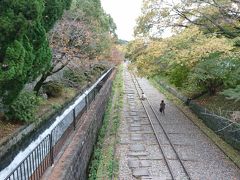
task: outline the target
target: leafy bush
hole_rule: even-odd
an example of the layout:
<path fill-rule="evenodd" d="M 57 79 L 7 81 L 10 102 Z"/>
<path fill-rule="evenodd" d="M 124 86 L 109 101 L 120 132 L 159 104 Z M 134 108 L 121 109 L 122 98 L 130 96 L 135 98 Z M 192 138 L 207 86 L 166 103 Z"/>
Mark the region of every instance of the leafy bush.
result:
<path fill-rule="evenodd" d="M 227 68 L 226 70 L 225 67 L 224 61 L 220 60 L 221 56 L 221 54 L 219 53 L 212 53 L 207 57 L 205 58 L 194 67 L 192 72 L 190 75 L 190 82 L 196 83 L 199 87 L 202 87 L 209 92 L 210 95 L 215 95 L 217 91 L 218 88 L 223 85 L 224 81 L 227 72 Z"/>
<path fill-rule="evenodd" d="M 69 70 L 65 70 L 64 72 L 64 76 L 63 74 L 65 80 L 69 81 L 68 84 L 68 85 L 76 87 L 83 84 L 83 83 L 86 79 L 85 75 L 83 73 L 76 71 Z"/>
<path fill-rule="evenodd" d="M 189 73 L 189 69 L 184 65 L 182 65 L 176 64 L 178 65 L 174 65 L 171 69 L 169 74 L 169 78 L 170 82 L 174 84 L 174 85 L 178 87 L 182 87 L 183 83 L 185 82 L 187 78 Z"/>
<path fill-rule="evenodd" d="M 225 89 L 232 88 L 236 88 L 236 86 L 240 84 L 240 61 L 239 57 L 235 59 L 235 58 L 228 57 L 230 58 L 226 60 L 224 60 L 223 64 L 224 62 L 225 66 L 224 69 L 227 70 L 227 71 L 224 77 L 224 87 Z"/>
<path fill-rule="evenodd" d="M 182 93 L 183 92 L 184 95 L 192 99 L 195 99 L 207 93 L 206 89 L 197 85 L 197 84 L 193 82 L 188 82 L 188 81 L 185 83 L 184 84 L 180 89 Z"/>
<path fill-rule="evenodd" d="M 7 112 L 6 113 L 7 119 L 14 120 L 18 120 L 26 122 L 32 122 L 36 120 L 36 110 L 39 104 L 41 99 L 34 94 L 35 93 L 26 92 L 22 92 L 14 101 L 9 107 Z"/>
<path fill-rule="evenodd" d="M 240 68 L 239 60 L 231 57 L 232 56 L 222 56 L 222 54 L 218 52 L 216 52 L 211 54 L 207 57 L 203 58 L 202 61 L 197 64 L 189 75 L 189 79 L 193 84 L 197 84 L 197 86 L 201 87 L 208 91 L 210 95 L 212 95 L 216 94 L 217 90 L 220 90 L 224 88 L 234 88 L 238 85 L 240 81 L 240 77 L 238 77 L 240 74 Z"/>
<path fill-rule="evenodd" d="M 240 47 L 240 37 L 238 37 L 234 38 L 233 42 L 234 40 L 234 45 Z"/>
<path fill-rule="evenodd" d="M 46 83 L 43 87 L 44 91 L 48 96 L 49 97 L 58 97 L 62 95 L 64 87 L 61 83 L 54 81 L 50 81 Z"/>
<path fill-rule="evenodd" d="M 102 64 L 96 64 L 87 71 L 84 72 L 84 77 L 85 75 L 86 80 L 88 83 L 92 81 L 96 78 L 100 76 L 103 72 L 105 69 L 106 71 L 106 66 L 105 66 Z"/>
<path fill-rule="evenodd" d="M 232 99 L 236 101 L 240 101 L 240 85 L 239 85 L 235 88 L 233 88 L 225 90 L 220 94 L 222 94 L 226 96 L 230 99 Z"/>
<path fill-rule="evenodd" d="M 93 66 L 88 70 L 82 70 L 77 69 L 69 70 L 71 69 L 65 70 L 63 75 L 66 85 L 70 86 L 71 87 L 76 87 L 76 88 L 80 86 L 85 84 L 85 82 L 91 82 L 94 78 L 99 76 L 105 69 L 106 71 L 106 66 L 105 66 L 102 64 L 96 64 Z"/>
<path fill-rule="evenodd" d="M 91 81 L 93 76 L 91 72 L 92 71 L 86 71 L 85 70 L 84 75 L 86 79 L 86 81 L 90 82 Z"/>
<path fill-rule="evenodd" d="M 97 64 L 93 67 L 93 71 L 97 72 L 98 73 L 102 73 L 105 69 L 106 71 L 106 66 L 105 66 L 102 64 Z"/>

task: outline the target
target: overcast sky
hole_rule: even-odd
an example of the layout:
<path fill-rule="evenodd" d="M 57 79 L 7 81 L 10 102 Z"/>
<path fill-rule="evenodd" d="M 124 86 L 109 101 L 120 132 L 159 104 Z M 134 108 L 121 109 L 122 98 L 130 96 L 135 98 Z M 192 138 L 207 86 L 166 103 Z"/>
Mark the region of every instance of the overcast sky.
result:
<path fill-rule="evenodd" d="M 142 0 L 101 0 L 102 6 L 106 13 L 110 14 L 114 20 L 117 26 L 117 33 L 119 38 L 125 40 L 131 40 L 133 39 L 133 35 L 134 27 L 136 24 L 136 18 L 141 14 Z"/>

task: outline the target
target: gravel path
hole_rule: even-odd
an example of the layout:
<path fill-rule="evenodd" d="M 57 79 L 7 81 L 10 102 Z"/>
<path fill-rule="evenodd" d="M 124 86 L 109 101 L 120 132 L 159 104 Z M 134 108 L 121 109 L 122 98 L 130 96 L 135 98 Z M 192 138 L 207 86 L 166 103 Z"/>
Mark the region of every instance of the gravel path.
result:
<path fill-rule="evenodd" d="M 240 170 L 225 156 L 221 150 L 198 129 L 191 121 L 160 93 L 145 79 L 138 79 L 141 86 L 147 97 L 155 110 L 158 112 L 160 101 L 165 99 L 166 105 L 165 115 L 157 114 L 163 126 L 188 172 L 190 175 L 191 179 L 201 179 L 220 180 L 218 179 L 229 180 L 240 179 Z M 117 155 L 119 159 L 119 180 L 142 179 L 154 179 L 158 180 L 171 178 L 162 154 L 159 148 L 148 119 L 143 107 L 140 101 L 130 75 L 126 67 L 124 69 L 124 86 L 125 90 L 124 101 L 124 106 L 122 114 L 122 121 L 119 130 L 120 141 L 117 150 Z M 178 166 L 175 155 L 172 151 L 167 140 L 163 138 L 161 140 L 161 145 L 167 157 L 168 162 L 177 170 Z M 178 171 L 175 175 L 175 179 L 183 179 Z M 163 134 L 162 129 L 157 129 L 157 133 Z"/>

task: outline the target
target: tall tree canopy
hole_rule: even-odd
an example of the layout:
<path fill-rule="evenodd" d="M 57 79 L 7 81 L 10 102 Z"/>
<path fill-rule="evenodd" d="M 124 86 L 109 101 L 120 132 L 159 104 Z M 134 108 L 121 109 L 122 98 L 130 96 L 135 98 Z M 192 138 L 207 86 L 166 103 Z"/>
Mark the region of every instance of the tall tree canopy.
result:
<path fill-rule="evenodd" d="M 185 0 L 179 1 L 157 0 L 144 0 L 144 5 L 142 9 L 142 15 L 138 19 L 138 25 L 135 31 L 135 34 L 142 35 L 150 34 L 152 35 L 155 33 L 160 34 L 165 31 L 166 28 L 172 28 L 176 30 L 180 30 L 184 27 L 187 27 L 191 25 L 195 25 L 199 27 L 206 32 L 210 33 L 214 32 L 232 38 L 239 36 L 240 32 L 240 5 L 239 1 L 233 0 L 222 0 L 218 1 L 214 0 L 205 0 L 199 1 Z"/>
<path fill-rule="evenodd" d="M 235 98 L 240 94 L 239 88 L 240 80 L 240 55 L 239 47 L 240 43 L 239 39 L 240 33 L 240 5 L 239 1 L 231 0 L 221 0 L 217 1 L 213 0 L 194 1 L 190 0 L 173 1 L 161 0 L 144 0 L 142 11 L 142 15 L 138 18 L 137 25 L 135 29 L 135 34 L 137 39 L 129 43 L 127 49 L 127 55 L 134 63 L 137 67 L 140 74 L 148 76 L 161 76 L 167 79 L 171 83 L 178 87 L 186 89 L 193 92 L 197 92 L 208 91 L 210 95 L 215 95 L 219 90 L 224 92 L 225 95 Z M 164 33 L 171 30 L 171 37 L 164 38 Z"/>

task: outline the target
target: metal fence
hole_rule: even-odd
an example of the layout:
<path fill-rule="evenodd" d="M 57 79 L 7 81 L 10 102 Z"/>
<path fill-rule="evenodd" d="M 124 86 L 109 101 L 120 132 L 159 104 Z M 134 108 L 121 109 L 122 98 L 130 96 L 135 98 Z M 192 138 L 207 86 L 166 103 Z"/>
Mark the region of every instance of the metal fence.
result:
<path fill-rule="evenodd" d="M 216 112 L 212 112 L 210 111 L 206 108 L 198 104 L 193 100 L 189 99 L 191 98 L 186 97 L 180 93 L 175 89 L 160 81 L 159 84 L 168 91 L 181 100 L 187 105 L 188 105 L 193 112 L 199 117 L 200 117 L 205 124 L 207 126 L 210 128 L 217 134 L 224 139 L 224 140 L 235 148 L 239 150 L 240 150 L 240 124 L 235 122 L 230 121 L 227 118 L 217 114 Z"/>
<path fill-rule="evenodd" d="M 51 133 L 46 136 L 28 155 L 4 180 L 38 180 L 43 174 L 47 168 L 51 166 L 59 153 L 60 152 L 70 133 L 75 130 L 77 122 L 82 115 L 88 108 L 91 103 L 95 98 L 95 97 L 112 72 L 113 68 L 104 73 L 98 81 L 76 100 L 77 104 L 73 108 L 73 109 L 69 111 L 59 123 L 52 129 Z"/>

